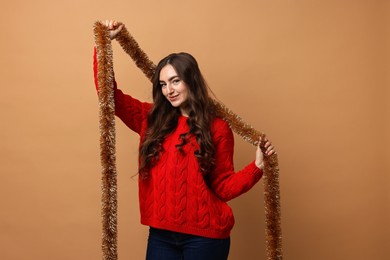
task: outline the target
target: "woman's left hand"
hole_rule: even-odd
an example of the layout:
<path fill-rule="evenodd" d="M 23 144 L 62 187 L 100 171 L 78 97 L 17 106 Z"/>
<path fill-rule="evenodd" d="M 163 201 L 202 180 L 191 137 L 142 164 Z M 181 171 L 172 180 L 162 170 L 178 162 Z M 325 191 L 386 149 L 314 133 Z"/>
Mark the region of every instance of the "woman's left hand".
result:
<path fill-rule="evenodd" d="M 270 141 L 266 138 L 265 137 L 264 142 L 265 142 L 264 147 L 257 146 L 256 157 L 255 163 L 257 167 L 263 170 L 264 168 L 264 156 L 269 156 L 275 153 L 274 147 L 272 145 Z M 260 139 L 260 143 L 262 143 L 262 139 Z"/>

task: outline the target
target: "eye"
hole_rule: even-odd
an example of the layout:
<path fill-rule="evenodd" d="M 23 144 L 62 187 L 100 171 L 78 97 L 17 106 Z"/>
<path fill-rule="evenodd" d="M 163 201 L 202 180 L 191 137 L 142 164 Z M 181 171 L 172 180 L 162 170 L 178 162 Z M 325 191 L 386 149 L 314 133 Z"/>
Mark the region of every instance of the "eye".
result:
<path fill-rule="evenodd" d="M 160 82 L 160 85 L 162 88 L 166 86 L 166 83 L 164 82 Z"/>
<path fill-rule="evenodd" d="M 171 82 L 175 85 L 178 85 L 180 81 L 180 79 L 176 79 Z"/>

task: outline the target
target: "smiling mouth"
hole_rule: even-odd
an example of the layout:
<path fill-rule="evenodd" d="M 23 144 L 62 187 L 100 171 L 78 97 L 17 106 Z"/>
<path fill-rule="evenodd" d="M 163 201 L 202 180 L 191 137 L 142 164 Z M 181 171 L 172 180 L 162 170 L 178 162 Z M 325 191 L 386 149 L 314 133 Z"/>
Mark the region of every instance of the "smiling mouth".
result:
<path fill-rule="evenodd" d="M 172 96 L 168 97 L 170 101 L 173 101 L 177 99 L 178 95 L 174 96 Z"/>

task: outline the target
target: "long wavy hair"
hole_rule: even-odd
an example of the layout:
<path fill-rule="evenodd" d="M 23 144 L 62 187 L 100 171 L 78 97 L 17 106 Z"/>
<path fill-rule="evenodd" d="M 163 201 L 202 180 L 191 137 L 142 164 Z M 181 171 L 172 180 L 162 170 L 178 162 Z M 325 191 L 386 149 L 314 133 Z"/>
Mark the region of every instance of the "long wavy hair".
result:
<path fill-rule="evenodd" d="M 148 117 L 148 128 L 144 137 L 141 143 L 139 154 L 140 165 L 139 172 L 142 177 L 147 177 L 151 168 L 155 165 L 159 159 L 161 151 L 163 152 L 162 144 L 166 136 L 173 132 L 176 129 L 181 112 L 178 107 L 173 107 L 163 94 L 160 82 L 160 73 L 163 67 L 169 64 L 172 65 L 181 80 L 187 85 L 188 91 L 188 98 L 185 105 L 188 113 L 187 123 L 189 127 L 189 132 L 185 133 L 180 136 L 181 142 L 175 146 L 180 152 L 184 153 L 182 148 L 187 142 L 188 135 L 195 135 L 199 148 L 194 154 L 198 161 L 202 173 L 206 175 L 214 168 L 214 148 L 211 135 L 211 124 L 215 114 L 211 105 L 208 91 L 208 87 L 204 78 L 201 73 L 197 62 L 193 56 L 187 53 L 173 53 L 161 60 L 157 66 L 153 79 L 153 97 L 154 105 Z"/>

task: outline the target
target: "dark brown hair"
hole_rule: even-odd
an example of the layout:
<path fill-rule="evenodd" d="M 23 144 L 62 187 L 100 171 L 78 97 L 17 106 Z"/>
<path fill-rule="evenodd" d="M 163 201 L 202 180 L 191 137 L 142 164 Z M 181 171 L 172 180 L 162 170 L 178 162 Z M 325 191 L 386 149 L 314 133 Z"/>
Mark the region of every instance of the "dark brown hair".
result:
<path fill-rule="evenodd" d="M 214 117 L 214 113 L 210 101 L 207 85 L 201 73 L 197 62 L 193 56 L 187 53 L 175 53 L 169 55 L 160 61 L 156 68 L 153 80 L 153 97 L 154 105 L 148 117 L 148 128 L 145 137 L 143 138 L 139 153 L 140 165 L 139 173 L 142 177 L 146 177 L 149 173 L 149 171 L 157 162 L 162 151 L 162 144 L 166 136 L 174 131 L 177 125 L 179 116 L 181 115 L 180 109 L 171 105 L 162 92 L 160 82 L 160 73 L 162 68 L 168 64 L 172 65 L 179 77 L 188 86 L 188 98 L 186 102 L 186 111 L 188 111 L 188 116 L 187 123 L 189 127 L 189 132 L 181 135 L 181 143 L 176 146 L 179 151 L 183 152 L 181 148 L 186 144 L 186 137 L 190 134 L 195 136 L 200 148 L 196 150 L 194 154 L 198 161 L 201 170 L 204 175 L 210 172 L 214 165 L 214 148 L 211 135 L 211 124 Z"/>

